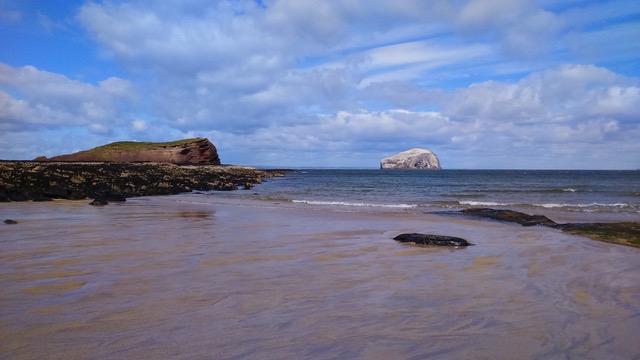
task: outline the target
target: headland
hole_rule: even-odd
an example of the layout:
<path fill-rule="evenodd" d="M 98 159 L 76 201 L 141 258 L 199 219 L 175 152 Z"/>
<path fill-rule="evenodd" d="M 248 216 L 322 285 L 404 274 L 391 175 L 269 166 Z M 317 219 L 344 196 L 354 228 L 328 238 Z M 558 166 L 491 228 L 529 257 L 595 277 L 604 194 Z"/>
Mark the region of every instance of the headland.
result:
<path fill-rule="evenodd" d="M 181 192 L 217 190 L 234 190 L 240 188 L 250 188 L 268 177 L 281 176 L 284 171 L 274 170 L 260 170 L 252 167 L 238 166 L 190 165 L 184 166 L 167 163 L 135 162 L 62 162 L 40 161 L 0 161 L 0 202 L 15 201 L 46 201 L 54 199 L 80 200 L 80 199 L 118 196 L 129 197 L 176 194 Z"/>

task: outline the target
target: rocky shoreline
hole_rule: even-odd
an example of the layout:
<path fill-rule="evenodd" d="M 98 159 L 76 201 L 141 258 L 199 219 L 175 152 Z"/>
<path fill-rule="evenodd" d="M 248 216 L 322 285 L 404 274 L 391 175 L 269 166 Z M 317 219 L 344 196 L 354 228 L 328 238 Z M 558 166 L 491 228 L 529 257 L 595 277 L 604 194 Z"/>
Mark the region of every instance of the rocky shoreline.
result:
<path fill-rule="evenodd" d="M 470 208 L 460 211 L 460 213 L 469 216 L 519 224 L 523 226 L 545 226 L 561 230 L 571 234 L 588 237 L 595 240 L 619 244 L 636 247 L 640 247 L 640 222 L 591 223 L 557 223 L 543 215 L 532 215 L 510 210 L 506 210 L 486 208 Z"/>
<path fill-rule="evenodd" d="M 239 188 L 247 189 L 269 177 L 283 176 L 285 170 L 263 170 L 242 166 L 193 165 L 183 166 L 166 163 L 128 162 L 80 162 L 0 161 L 0 202 L 19 201 L 47 201 L 55 199 L 102 199 L 122 200 L 127 197 L 176 194 L 181 192 L 217 190 L 235 190 Z"/>

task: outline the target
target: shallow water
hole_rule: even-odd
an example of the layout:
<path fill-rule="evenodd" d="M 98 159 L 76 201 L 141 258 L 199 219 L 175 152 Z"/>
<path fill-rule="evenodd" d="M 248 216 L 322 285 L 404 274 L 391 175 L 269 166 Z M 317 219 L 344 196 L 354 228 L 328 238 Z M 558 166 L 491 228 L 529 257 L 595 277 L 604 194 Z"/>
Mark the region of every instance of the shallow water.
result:
<path fill-rule="evenodd" d="M 26 203 L 0 204 L 0 219 L 18 219 L 18 225 L 0 224 L 0 355 L 9 359 L 200 358 L 242 359 L 257 358 L 351 358 L 382 359 L 396 358 L 553 359 L 579 358 L 638 359 L 637 335 L 640 331 L 640 249 L 603 243 L 541 227 L 527 228 L 506 224 L 424 214 L 339 212 L 201 195 L 180 195 L 168 197 L 137 198 L 104 207 L 89 206 L 84 202 Z M 402 232 L 426 232 L 463 237 L 477 245 L 461 249 L 447 249 L 399 244 L 391 239 Z"/>

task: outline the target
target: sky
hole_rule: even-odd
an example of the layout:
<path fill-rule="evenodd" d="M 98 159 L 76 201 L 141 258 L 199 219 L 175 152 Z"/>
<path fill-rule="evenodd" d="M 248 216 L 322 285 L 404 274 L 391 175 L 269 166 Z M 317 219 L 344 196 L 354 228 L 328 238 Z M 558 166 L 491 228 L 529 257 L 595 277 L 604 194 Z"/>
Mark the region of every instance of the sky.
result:
<path fill-rule="evenodd" d="M 0 0 L 0 159 L 26 160 L 75 152 L 116 141 L 169 141 L 202 136 L 214 142 L 223 163 L 260 166 L 377 168 L 382 158 L 416 147 L 435 151 L 444 169 L 640 169 L 640 2 L 624 0 L 601 1 L 581 0 L 332 0 L 166 0 L 91 1 L 73 0 Z"/>

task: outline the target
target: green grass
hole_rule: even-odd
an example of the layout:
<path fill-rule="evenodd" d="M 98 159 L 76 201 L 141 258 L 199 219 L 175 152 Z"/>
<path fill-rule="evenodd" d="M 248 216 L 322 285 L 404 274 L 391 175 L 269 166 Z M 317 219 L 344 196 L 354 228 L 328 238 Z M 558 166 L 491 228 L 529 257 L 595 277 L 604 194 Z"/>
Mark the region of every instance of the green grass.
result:
<path fill-rule="evenodd" d="M 92 150 L 142 150 L 162 146 L 177 146 L 189 143 L 195 141 L 200 140 L 200 138 L 195 138 L 193 139 L 189 139 L 181 140 L 170 142 L 142 142 L 128 141 L 116 142 L 98 147 L 97 147 Z"/>

